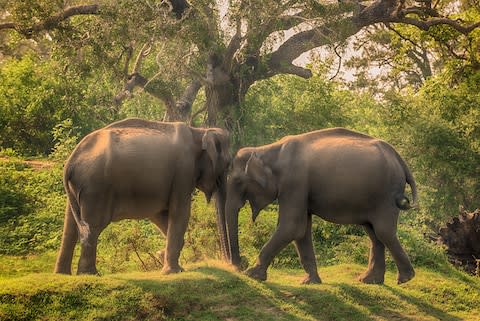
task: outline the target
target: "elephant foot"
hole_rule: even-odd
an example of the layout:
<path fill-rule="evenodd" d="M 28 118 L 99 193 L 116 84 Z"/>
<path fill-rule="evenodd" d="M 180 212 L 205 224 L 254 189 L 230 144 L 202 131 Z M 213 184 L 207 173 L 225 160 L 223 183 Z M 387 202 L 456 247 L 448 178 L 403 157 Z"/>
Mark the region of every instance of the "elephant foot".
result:
<path fill-rule="evenodd" d="M 89 262 L 82 262 L 81 258 L 77 269 L 77 275 L 83 274 L 92 275 L 98 275 L 98 272 L 94 263 L 92 264 Z"/>
<path fill-rule="evenodd" d="M 318 274 L 314 275 L 308 275 L 302 280 L 301 284 L 321 284 L 322 282 Z"/>
<path fill-rule="evenodd" d="M 78 275 L 95 275 L 100 276 L 100 275 L 96 269 L 78 269 L 77 274 Z"/>
<path fill-rule="evenodd" d="M 56 266 L 54 272 L 54 273 L 59 274 L 71 275 L 71 268 L 68 268 Z"/>
<path fill-rule="evenodd" d="M 384 273 L 376 273 L 370 270 L 368 270 L 358 278 L 359 281 L 363 283 L 370 284 L 383 284 L 384 282 Z"/>
<path fill-rule="evenodd" d="M 184 270 L 183 268 L 179 266 L 173 267 L 165 265 L 164 266 L 161 272 L 161 273 L 167 275 L 167 274 L 171 274 L 175 273 L 184 272 Z"/>
<path fill-rule="evenodd" d="M 412 279 L 415 275 L 415 270 L 414 272 L 413 268 L 405 272 L 400 271 L 398 276 L 397 279 L 397 284 L 400 284 L 405 283 Z"/>
<path fill-rule="evenodd" d="M 259 266 L 255 266 L 255 267 L 249 269 L 245 271 L 245 274 L 249 277 L 255 279 L 259 281 L 264 281 L 267 279 L 267 275 L 266 270 Z"/>

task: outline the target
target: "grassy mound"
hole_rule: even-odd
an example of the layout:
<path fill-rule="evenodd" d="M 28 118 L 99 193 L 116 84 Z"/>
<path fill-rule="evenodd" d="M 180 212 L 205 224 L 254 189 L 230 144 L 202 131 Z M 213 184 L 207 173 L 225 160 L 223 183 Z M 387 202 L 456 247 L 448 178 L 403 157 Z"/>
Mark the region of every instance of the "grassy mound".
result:
<path fill-rule="evenodd" d="M 365 267 L 358 265 L 340 265 L 321 268 L 320 273 L 324 283 L 320 285 L 299 285 L 303 274 L 301 270 L 270 269 L 268 282 L 260 283 L 250 279 L 217 261 L 207 261 L 199 264 L 187 266 L 188 272 L 172 275 L 162 275 L 158 272 L 112 274 L 100 277 L 94 276 L 66 276 L 47 273 L 33 273 L 17 277 L 11 275 L 0 277 L 0 320 L 480 320 L 480 280 L 452 269 L 448 273 L 429 270 L 424 268 L 417 269 L 417 276 L 410 282 L 399 286 L 395 284 L 395 271 L 387 272 L 385 285 L 364 285 L 355 280 Z"/>

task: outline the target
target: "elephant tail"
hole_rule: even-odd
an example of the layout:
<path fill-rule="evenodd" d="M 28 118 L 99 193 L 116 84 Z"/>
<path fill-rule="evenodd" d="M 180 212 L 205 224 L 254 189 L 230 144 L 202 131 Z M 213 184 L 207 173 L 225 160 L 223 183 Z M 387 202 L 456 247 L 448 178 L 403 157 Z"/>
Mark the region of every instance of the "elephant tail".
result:
<path fill-rule="evenodd" d="M 88 223 L 81 219 L 79 201 L 71 187 L 70 180 L 72 173 L 71 167 L 67 165 L 68 166 L 65 171 L 64 178 L 64 188 L 66 192 L 70 210 L 75 221 L 78 229 L 79 237 L 81 243 L 86 245 L 88 237 L 90 233 L 90 229 Z"/>
<path fill-rule="evenodd" d="M 402 193 L 396 196 L 395 201 L 398 208 L 402 210 L 406 210 L 414 208 L 418 208 L 418 198 L 416 184 L 415 180 L 408 166 L 403 159 L 393 147 L 389 144 L 384 142 L 384 146 L 387 146 L 388 149 L 392 151 L 402 168 L 404 172 L 406 182 L 410 185 L 412 197 L 412 203 L 410 203 L 410 200 Z"/>
<path fill-rule="evenodd" d="M 400 156 L 399 157 L 401 161 L 400 161 L 404 170 L 406 178 L 406 182 L 410 185 L 412 196 L 412 203 L 410 204 L 408 200 L 409 199 L 404 196 L 403 198 L 407 200 L 407 208 L 403 208 L 399 206 L 398 201 L 397 202 L 397 206 L 401 209 L 419 208 L 418 202 L 418 198 L 416 184 L 415 180 L 411 172 L 406 164 Z"/>

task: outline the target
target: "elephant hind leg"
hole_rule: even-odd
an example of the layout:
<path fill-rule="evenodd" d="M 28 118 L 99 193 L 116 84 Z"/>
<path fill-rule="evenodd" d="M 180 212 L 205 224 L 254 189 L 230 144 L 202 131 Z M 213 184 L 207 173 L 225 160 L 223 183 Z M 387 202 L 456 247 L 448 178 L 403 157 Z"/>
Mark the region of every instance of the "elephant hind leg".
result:
<path fill-rule="evenodd" d="M 78 265 L 77 274 L 98 274 L 96 267 L 96 262 L 97 248 L 98 238 L 100 234 L 103 230 L 104 226 L 100 227 L 96 226 L 90 226 L 90 233 L 86 239 L 81 245 L 80 259 Z"/>
<path fill-rule="evenodd" d="M 64 274 L 71 274 L 71 267 L 74 250 L 76 244 L 78 240 L 78 232 L 77 227 L 72 214 L 69 202 L 67 201 L 65 212 L 64 225 L 62 238 L 61 245 L 57 259 L 54 272 Z"/>
<path fill-rule="evenodd" d="M 363 225 L 364 228 L 371 241 L 370 248 L 368 268 L 359 278 L 360 282 L 371 284 L 383 284 L 384 280 L 384 276 L 386 268 L 385 263 L 385 246 L 376 236 L 372 226 L 370 223 L 368 223 Z"/>
<path fill-rule="evenodd" d="M 81 244 L 80 258 L 78 263 L 77 274 L 98 274 L 96 267 L 97 245 L 99 235 L 109 223 L 109 219 L 113 215 L 109 215 L 110 211 L 106 205 L 102 203 L 96 203 L 94 197 L 88 199 L 82 207 L 81 205 L 81 210 L 82 216 L 89 226 L 89 233 Z"/>
<path fill-rule="evenodd" d="M 415 276 L 415 272 L 407 255 L 400 243 L 397 236 L 397 222 L 399 210 L 395 208 L 383 213 L 383 216 L 378 216 L 378 221 L 373 223 L 373 228 L 376 236 L 389 250 L 398 268 L 398 276 L 397 280 L 398 284 L 404 283 L 410 280 Z"/>

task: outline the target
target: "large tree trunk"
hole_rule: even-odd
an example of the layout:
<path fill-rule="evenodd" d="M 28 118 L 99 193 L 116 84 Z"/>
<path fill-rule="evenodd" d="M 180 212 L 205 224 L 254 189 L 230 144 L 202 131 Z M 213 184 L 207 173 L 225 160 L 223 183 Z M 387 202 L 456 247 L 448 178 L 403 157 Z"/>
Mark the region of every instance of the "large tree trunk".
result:
<path fill-rule="evenodd" d="M 223 62 L 223 57 L 215 53 L 210 55 L 207 65 L 205 90 L 206 96 L 206 108 L 207 114 L 206 125 L 209 127 L 220 126 L 232 132 L 234 126 L 234 122 L 232 110 L 238 106 L 239 102 L 237 94 L 238 90 L 235 85 L 233 78 L 229 71 L 225 69 Z"/>
<path fill-rule="evenodd" d="M 475 274 L 480 276 L 479 263 L 480 265 L 480 209 L 476 209 L 474 212 L 470 213 L 461 207 L 459 215 L 447 222 L 445 227 L 442 227 L 439 231 L 439 241 L 447 246 L 447 254 L 450 262 L 456 266 L 461 268 L 471 274 Z"/>

